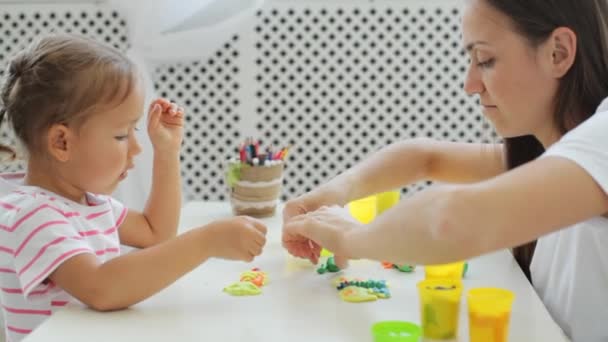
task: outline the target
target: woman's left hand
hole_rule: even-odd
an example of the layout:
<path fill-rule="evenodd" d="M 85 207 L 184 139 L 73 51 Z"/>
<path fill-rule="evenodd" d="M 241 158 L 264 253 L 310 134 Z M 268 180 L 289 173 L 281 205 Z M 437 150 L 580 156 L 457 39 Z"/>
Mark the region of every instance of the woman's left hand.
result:
<path fill-rule="evenodd" d="M 179 152 L 183 138 L 184 114 L 183 108 L 165 99 L 159 98 L 152 102 L 149 109 L 148 124 L 148 133 L 155 151 L 170 152 Z"/>

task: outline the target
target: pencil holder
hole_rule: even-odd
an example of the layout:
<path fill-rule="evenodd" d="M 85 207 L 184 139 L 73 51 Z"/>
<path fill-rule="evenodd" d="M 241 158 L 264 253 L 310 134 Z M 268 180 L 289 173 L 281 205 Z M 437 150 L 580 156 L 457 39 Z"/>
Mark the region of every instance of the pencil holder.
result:
<path fill-rule="evenodd" d="M 230 162 L 227 176 L 230 194 L 230 199 L 233 211 L 235 215 L 244 215 L 256 217 L 267 217 L 275 214 L 277 204 L 281 193 L 284 165 L 282 160 L 267 161 L 262 165 L 252 165 L 238 161 Z"/>

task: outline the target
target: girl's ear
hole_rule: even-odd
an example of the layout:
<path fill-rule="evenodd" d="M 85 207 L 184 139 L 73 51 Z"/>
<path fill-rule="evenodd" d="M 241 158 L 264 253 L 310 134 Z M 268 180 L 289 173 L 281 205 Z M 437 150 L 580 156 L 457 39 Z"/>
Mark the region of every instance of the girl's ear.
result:
<path fill-rule="evenodd" d="M 571 68 L 575 61 L 577 50 L 577 36 L 570 28 L 564 27 L 560 27 L 555 29 L 547 42 L 547 51 L 549 55 L 549 66 L 552 75 L 556 78 L 562 78 Z"/>
<path fill-rule="evenodd" d="M 74 135 L 70 129 L 66 125 L 62 124 L 53 124 L 49 130 L 47 136 L 47 148 L 50 154 L 58 161 L 62 162 L 66 162 L 70 160 L 72 150 Z"/>

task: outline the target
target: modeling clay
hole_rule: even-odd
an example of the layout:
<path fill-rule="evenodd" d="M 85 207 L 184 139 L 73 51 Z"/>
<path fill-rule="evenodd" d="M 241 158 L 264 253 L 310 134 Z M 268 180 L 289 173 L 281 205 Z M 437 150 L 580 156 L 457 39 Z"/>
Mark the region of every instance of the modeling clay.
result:
<path fill-rule="evenodd" d="M 242 296 L 257 295 L 261 294 L 261 290 L 259 287 L 248 281 L 239 281 L 228 286 L 223 289 L 223 291 L 231 295 L 236 296 Z"/>
<path fill-rule="evenodd" d="M 413 272 L 415 269 L 415 265 L 399 265 L 388 262 L 384 261 L 386 262 L 381 262 L 383 268 L 388 269 L 396 269 L 402 272 L 409 273 Z"/>
<path fill-rule="evenodd" d="M 332 256 L 328 258 L 326 263 L 325 264 L 321 264 L 319 268 L 317 269 L 317 273 L 322 274 L 326 273 L 327 272 L 335 273 L 340 271 L 340 268 L 335 264 L 335 260 L 333 256 Z"/>
<path fill-rule="evenodd" d="M 368 289 L 357 287 L 349 287 L 339 291 L 339 295 L 342 300 L 348 302 L 365 302 L 378 300 L 376 296 L 370 293 Z"/>
<path fill-rule="evenodd" d="M 258 268 L 253 268 L 252 270 L 243 272 L 240 276 L 240 281 L 232 284 L 223 289 L 223 291 L 234 296 L 238 296 L 257 295 L 261 293 L 261 287 L 268 283 L 268 278 L 265 272 L 260 271 Z"/>
<path fill-rule="evenodd" d="M 394 269 L 395 268 L 402 272 L 409 273 L 413 272 L 415 270 L 415 266 L 413 265 L 404 265 L 398 266 L 400 265 L 394 265 Z"/>
<path fill-rule="evenodd" d="M 256 268 L 255 268 L 250 271 L 243 272 L 240 277 L 240 281 L 248 281 L 254 284 L 259 287 L 266 285 L 268 281 L 266 273 L 263 272 Z"/>
<path fill-rule="evenodd" d="M 359 302 L 372 301 L 381 298 L 383 299 L 390 298 L 390 291 L 385 280 L 376 280 L 370 279 L 368 280 L 352 279 L 340 277 L 333 280 L 332 283 L 340 292 L 339 292 L 341 299 L 350 302 Z"/>
<path fill-rule="evenodd" d="M 383 268 L 388 269 L 392 269 L 394 265 L 394 264 L 389 262 L 383 261 L 385 262 L 381 262 L 381 263 L 383 267 Z"/>

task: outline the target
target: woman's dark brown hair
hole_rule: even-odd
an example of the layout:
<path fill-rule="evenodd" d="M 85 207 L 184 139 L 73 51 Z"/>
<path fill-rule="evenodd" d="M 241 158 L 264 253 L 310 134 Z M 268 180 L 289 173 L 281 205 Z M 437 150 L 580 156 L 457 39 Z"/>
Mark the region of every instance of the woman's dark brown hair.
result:
<path fill-rule="evenodd" d="M 113 48 L 83 37 L 74 35 L 50 35 L 40 39 L 18 54 L 11 60 L 4 83 L 0 91 L 0 125 L 6 116 L 17 137 L 23 144 L 30 155 L 38 155 L 44 152 L 44 133 L 54 124 L 72 125 L 77 128 L 92 112 L 101 107 L 120 103 L 128 97 L 137 79 L 137 75 L 134 64 L 122 54 Z M 7 152 L 15 157 L 15 149 L 0 142 L 0 153 Z"/>
<path fill-rule="evenodd" d="M 534 48 L 547 40 L 556 28 L 569 27 L 577 36 L 577 49 L 574 64 L 561 81 L 554 102 L 554 125 L 563 134 L 575 127 L 593 114 L 603 99 L 608 96 L 608 1 L 602 0 L 484 0 L 492 7 L 510 18 L 515 30 L 524 37 Z M 532 136 L 505 138 L 505 151 L 508 168 L 512 169 L 536 158 L 544 152 L 544 148 L 536 138 Z M 515 248 L 514 255 L 525 274 L 530 279 L 530 264 L 535 246 L 535 241 Z"/>

